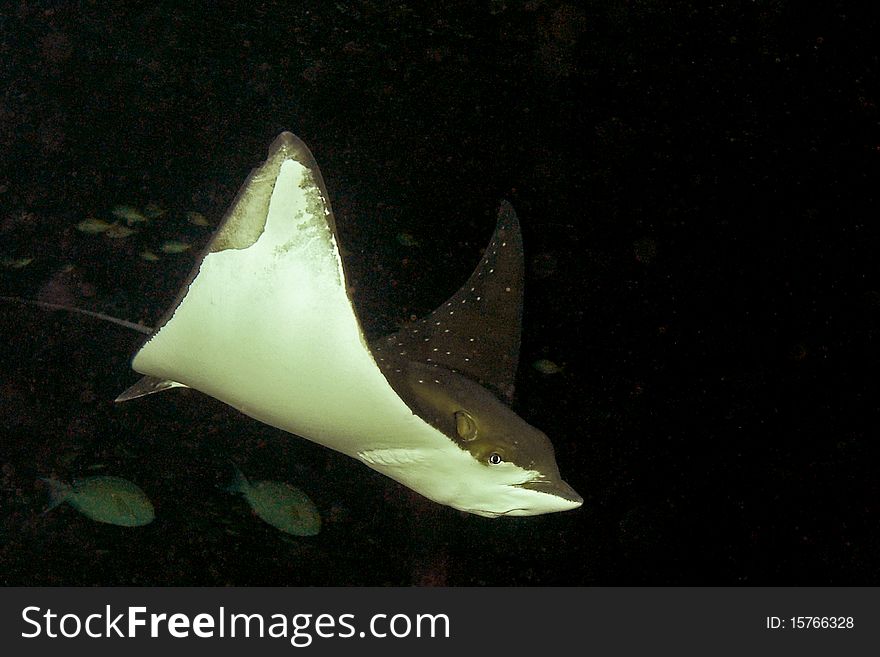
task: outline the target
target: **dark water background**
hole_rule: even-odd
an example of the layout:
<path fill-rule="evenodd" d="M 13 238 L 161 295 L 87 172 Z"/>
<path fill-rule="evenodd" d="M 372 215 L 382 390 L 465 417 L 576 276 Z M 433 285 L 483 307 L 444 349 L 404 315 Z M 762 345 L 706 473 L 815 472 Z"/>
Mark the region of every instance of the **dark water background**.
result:
<path fill-rule="evenodd" d="M 171 302 L 211 231 L 185 221 L 186 211 L 199 211 L 215 223 L 277 132 L 291 129 L 310 146 L 327 180 L 362 321 L 372 336 L 433 309 L 465 281 L 489 238 L 499 198 L 510 199 L 522 221 L 527 263 L 523 343 L 515 410 L 553 438 L 562 475 L 586 498 L 578 511 L 531 518 L 488 520 L 436 505 L 349 459 L 257 423 L 194 391 L 175 391 L 117 406 L 111 400 L 137 378 L 127 366 L 141 336 L 91 319 L 6 305 L 0 311 L 0 583 L 9 585 L 694 584 L 877 584 L 880 547 L 877 366 L 880 361 L 878 54 L 876 17 L 845 2 L 741 1 L 702 3 L 658 1 L 304 2 L 216 3 L 212 12 L 165 2 L 135 9 L 120 3 L 21 1 L 0 11 L 0 258 L 0 292 L 31 297 L 42 295 L 151 324 Z M 100 525 L 63 506 L 45 515 L 44 474 L 67 479 L 94 474 L 122 475 L 140 485 L 156 504 L 157 520 L 140 529 Z M 285 536 L 252 516 L 243 499 L 227 494 L 232 458 L 254 479 L 287 480 L 309 493 L 325 519 L 321 535 L 308 539 Z M 110 220 L 113 206 L 158 203 L 168 214 L 124 240 L 84 234 L 75 225 L 90 215 Z M 147 263 L 138 254 L 171 238 L 190 242 L 194 250 Z M 531 365 L 543 357 L 565 367 L 544 375 Z"/>

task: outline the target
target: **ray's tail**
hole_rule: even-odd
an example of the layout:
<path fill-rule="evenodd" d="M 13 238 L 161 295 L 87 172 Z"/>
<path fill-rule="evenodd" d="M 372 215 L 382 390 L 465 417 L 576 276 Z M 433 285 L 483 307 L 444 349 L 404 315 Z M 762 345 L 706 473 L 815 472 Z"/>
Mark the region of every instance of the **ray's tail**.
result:
<path fill-rule="evenodd" d="M 0 301 L 34 306 L 47 310 L 60 310 L 80 314 L 118 325 L 150 336 L 155 329 L 139 323 L 129 321 L 102 313 L 87 310 L 75 307 L 16 297 L 4 296 L 0 295 Z"/>

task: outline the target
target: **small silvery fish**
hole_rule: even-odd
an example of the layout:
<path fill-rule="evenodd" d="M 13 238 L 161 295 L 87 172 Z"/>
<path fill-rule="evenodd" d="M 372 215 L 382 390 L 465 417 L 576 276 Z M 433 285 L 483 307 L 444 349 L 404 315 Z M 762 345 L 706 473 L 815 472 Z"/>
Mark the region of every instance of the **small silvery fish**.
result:
<path fill-rule="evenodd" d="M 138 486 L 122 478 L 110 476 L 94 476 L 75 480 L 69 484 L 50 478 L 41 478 L 50 488 L 51 503 L 47 511 L 65 502 L 84 515 L 95 521 L 127 527 L 146 525 L 154 519 L 154 507 L 146 495 Z"/>
<path fill-rule="evenodd" d="M 112 226 L 108 222 L 92 217 L 90 217 L 77 224 L 77 229 L 81 232 L 92 234 L 102 233 L 107 231 Z"/>
<path fill-rule="evenodd" d="M 190 245 L 184 242 L 170 240 L 163 243 L 160 248 L 161 252 L 172 254 L 181 253 L 189 249 Z"/>
<path fill-rule="evenodd" d="M 228 490 L 241 493 L 256 515 L 264 521 L 283 532 L 298 536 L 313 536 L 319 534 L 321 522 L 319 513 L 310 498 L 298 489 L 284 482 L 260 481 L 252 484 L 234 464 L 235 480 Z"/>
<path fill-rule="evenodd" d="M 165 209 L 155 203 L 151 202 L 146 205 L 144 209 L 143 214 L 147 219 L 153 219 L 161 217 L 166 213 Z"/>
<path fill-rule="evenodd" d="M 105 235 L 114 239 L 124 239 L 137 232 L 138 231 L 118 223 L 113 223 L 104 233 Z"/>
<path fill-rule="evenodd" d="M 211 225 L 204 215 L 198 212 L 194 211 L 189 211 L 185 213 L 188 222 L 194 225 L 205 227 Z"/>
<path fill-rule="evenodd" d="M 147 221 L 147 219 L 142 212 L 133 206 L 121 205 L 113 207 L 112 214 L 116 217 L 125 220 L 128 225 L 145 222 Z"/>
<path fill-rule="evenodd" d="M 19 269 L 24 267 L 28 265 L 33 261 L 33 257 L 25 257 L 20 259 L 12 258 L 1 258 L 0 263 L 5 267 L 13 269 Z"/>
<path fill-rule="evenodd" d="M 548 359 L 538 359 L 531 365 L 535 370 L 543 374 L 556 374 L 562 372 L 564 368 L 563 367 Z"/>

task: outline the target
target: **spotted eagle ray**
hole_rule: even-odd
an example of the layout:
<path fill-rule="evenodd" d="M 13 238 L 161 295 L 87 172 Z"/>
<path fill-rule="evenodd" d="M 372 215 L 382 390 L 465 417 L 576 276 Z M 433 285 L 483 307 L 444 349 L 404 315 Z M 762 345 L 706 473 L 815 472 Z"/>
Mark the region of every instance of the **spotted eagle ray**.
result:
<path fill-rule="evenodd" d="M 463 287 L 432 314 L 374 342 L 367 342 L 350 298 L 333 215 L 323 177 L 309 149 L 294 135 L 285 131 L 271 144 L 266 162 L 251 171 L 176 300 L 134 356 L 131 367 L 145 376 L 116 399 L 120 402 L 178 386 L 191 387 L 220 400 L 255 419 L 346 454 L 436 502 L 482 516 L 535 515 L 580 507 L 583 499 L 561 478 L 550 439 L 510 410 L 520 343 L 523 276 L 522 242 L 517 216 L 507 202 L 501 204 L 496 229 L 480 264 Z"/>

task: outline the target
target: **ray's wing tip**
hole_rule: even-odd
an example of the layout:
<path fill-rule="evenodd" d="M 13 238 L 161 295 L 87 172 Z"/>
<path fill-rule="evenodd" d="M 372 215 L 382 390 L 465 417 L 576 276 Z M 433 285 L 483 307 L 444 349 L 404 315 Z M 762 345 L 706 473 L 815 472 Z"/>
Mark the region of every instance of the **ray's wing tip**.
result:
<path fill-rule="evenodd" d="M 499 206 L 498 215 L 508 214 L 510 215 L 517 216 L 513 208 L 511 203 L 506 199 L 501 198 L 499 202 Z"/>
<path fill-rule="evenodd" d="M 301 139 L 291 132 L 287 131 L 283 131 L 275 138 L 269 147 L 268 152 L 268 160 L 274 160 L 277 158 L 286 159 L 291 158 L 312 169 L 316 167 L 316 162 L 313 155 L 308 147 Z"/>
<path fill-rule="evenodd" d="M 128 388 L 121 393 L 114 399 L 114 403 L 120 403 L 129 401 L 149 393 L 143 393 L 137 394 L 134 390 L 136 387 L 136 385 Z"/>
<path fill-rule="evenodd" d="M 518 231 L 519 227 L 519 223 L 517 215 L 511 203 L 505 199 L 500 199 L 497 217 L 497 225 L 500 227 L 504 227 Z"/>
<path fill-rule="evenodd" d="M 290 150 L 303 143 L 296 135 L 289 131 L 282 131 L 272 142 L 269 148 L 270 155 L 280 150 Z"/>

